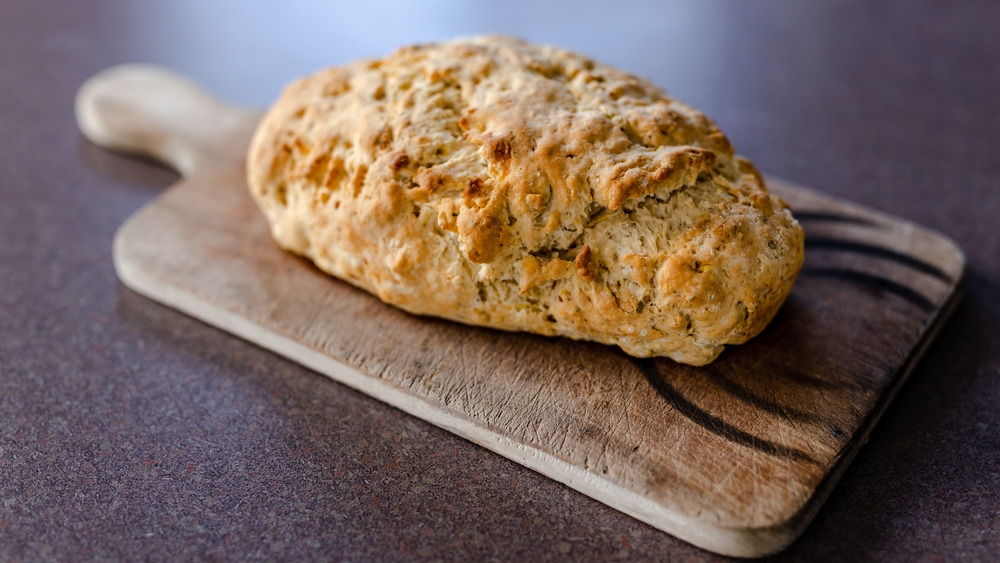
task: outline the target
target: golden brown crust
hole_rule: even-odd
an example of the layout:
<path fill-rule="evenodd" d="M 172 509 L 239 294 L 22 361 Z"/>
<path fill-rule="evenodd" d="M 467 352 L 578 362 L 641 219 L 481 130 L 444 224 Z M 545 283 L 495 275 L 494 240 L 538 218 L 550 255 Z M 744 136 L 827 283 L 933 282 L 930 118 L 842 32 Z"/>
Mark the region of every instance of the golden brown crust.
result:
<path fill-rule="evenodd" d="M 726 137 L 704 115 L 672 99 L 649 82 L 565 51 L 502 37 L 482 37 L 400 49 L 387 58 L 330 69 L 290 85 L 259 126 L 248 155 L 248 182 L 280 245 L 313 260 L 321 268 L 411 312 L 510 330 L 523 330 L 615 344 L 634 356 L 664 355 L 685 363 L 704 364 L 715 358 L 725 344 L 742 343 L 765 327 L 786 297 L 802 263 L 803 233 L 782 201 L 767 194 L 762 179 L 749 162 L 734 156 Z"/>

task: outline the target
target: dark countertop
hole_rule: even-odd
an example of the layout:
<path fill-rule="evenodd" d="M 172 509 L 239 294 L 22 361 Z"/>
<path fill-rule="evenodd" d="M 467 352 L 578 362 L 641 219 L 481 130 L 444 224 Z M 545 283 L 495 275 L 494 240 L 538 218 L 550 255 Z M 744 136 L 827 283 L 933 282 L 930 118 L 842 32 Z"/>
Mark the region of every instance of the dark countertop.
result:
<path fill-rule="evenodd" d="M 628 9 L 586 3 L 556 7 L 533 2 L 500 2 L 487 8 L 453 7 L 446 18 L 428 7 L 277 8 L 278 3 L 164 2 L 8 2 L 0 19 L 0 486 L 0 560 L 154 559 L 601 559 L 712 560 L 716 557 L 651 528 L 527 469 L 231 336 L 138 296 L 119 285 L 111 264 L 111 237 L 125 218 L 176 180 L 176 175 L 154 165 L 108 153 L 85 142 L 74 126 L 72 100 L 79 83 L 105 67 L 132 60 L 165 64 L 204 84 L 222 97 L 255 107 L 267 104 L 287 80 L 329 64 L 386 53 L 399 44 L 495 30 L 562 45 L 645 75 L 715 119 L 737 148 L 765 171 L 920 223 L 952 237 L 968 255 L 966 296 L 803 538 L 777 559 L 989 560 L 1000 550 L 1000 239 L 995 233 L 1000 197 L 1000 6 L 990 2 L 675 2 Z"/>

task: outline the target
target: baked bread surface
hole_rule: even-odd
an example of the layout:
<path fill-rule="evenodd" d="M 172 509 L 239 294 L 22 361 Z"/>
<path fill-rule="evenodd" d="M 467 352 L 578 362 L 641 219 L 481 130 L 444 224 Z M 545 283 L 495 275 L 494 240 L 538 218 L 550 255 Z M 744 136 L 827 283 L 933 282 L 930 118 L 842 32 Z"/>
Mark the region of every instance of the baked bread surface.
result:
<path fill-rule="evenodd" d="M 311 259 L 319 268 L 412 313 L 437 316 L 465 323 L 610 343 L 635 356 L 663 356 L 697 366 L 712 361 L 727 344 L 741 344 L 761 331 L 785 300 L 803 261 L 803 232 L 784 203 L 768 193 L 750 161 L 735 156 L 727 139 L 707 117 L 670 97 L 648 81 L 563 50 L 503 37 L 475 37 L 432 45 L 406 47 L 381 60 L 367 60 L 323 71 L 291 84 L 261 122 L 248 154 L 248 184 L 281 247 Z"/>

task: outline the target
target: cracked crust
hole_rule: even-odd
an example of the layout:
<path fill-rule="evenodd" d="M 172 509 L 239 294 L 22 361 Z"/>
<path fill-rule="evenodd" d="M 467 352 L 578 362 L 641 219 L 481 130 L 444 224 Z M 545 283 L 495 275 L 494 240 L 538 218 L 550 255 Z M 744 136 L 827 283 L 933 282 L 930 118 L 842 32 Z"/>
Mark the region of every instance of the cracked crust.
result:
<path fill-rule="evenodd" d="M 325 70 L 290 85 L 262 121 L 248 152 L 248 177 L 251 190 L 281 247 L 311 259 L 318 267 L 408 311 L 507 330 L 521 330 L 612 344 L 635 356 L 664 356 L 697 366 L 712 361 L 727 344 L 740 344 L 763 330 L 787 296 L 803 260 L 803 232 L 784 203 L 768 193 L 750 162 L 735 156 L 727 139 L 706 116 L 671 98 L 650 82 L 566 51 L 503 37 L 477 37 L 433 45 L 405 47 L 384 59 Z"/>

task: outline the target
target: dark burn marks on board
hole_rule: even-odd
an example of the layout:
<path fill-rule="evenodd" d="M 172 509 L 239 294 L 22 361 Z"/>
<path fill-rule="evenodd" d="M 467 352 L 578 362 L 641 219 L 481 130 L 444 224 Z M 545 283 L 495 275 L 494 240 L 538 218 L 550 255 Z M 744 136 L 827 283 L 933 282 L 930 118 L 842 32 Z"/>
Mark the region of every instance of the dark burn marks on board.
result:
<path fill-rule="evenodd" d="M 771 399 L 759 395 L 726 376 L 716 365 L 711 364 L 702 368 L 705 374 L 714 384 L 727 393 L 760 411 L 796 422 L 813 423 L 819 421 L 819 417 L 815 414 L 781 404 Z"/>
<path fill-rule="evenodd" d="M 866 255 L 898 263 L 946 282 L 954 281 L 951 277 L 936 266 L 911 255 L 902 253 L 894 250 L 866 243 L 840 240 L 832 238 L 807 236 L 805 243 L 806 249 L 840 251 Z"/>
<path fill-rule="evenodd" d="M 826 236 L 811 235 L 807 227 L 804 245 L 807 251 L 807 259 L 817 252 L 836 252 L 867 257 L 900 265 L 916 272 L 930 276 L 946 284 L 953 284 L 956 280 L 937 266 L 917 256 L 894 249 L 869 243 Z M 805 267 L 800 273 L 801 278 L 814 278 L 833 279 L 893 295 L 924 312 L 932 312 L 936 306 L 933 301 L 915 289 L 877 273 L 836 266 Z M 804 223 L 836 223 L 874 229 L 884 229 L 883 225 L 874 220 L 847 214 L 812 211 L 794 211 L 796 219 Z"/>
<path fill-rule="evenodd" d="M 685 397 L 683 393 L 668 382 L 667 378 L 660 373 L 655 360 L 649 359 L 632 359 L 634 364 L 657 393 L 662 398 L 673 408 L 690 421 L 707 431 L 726 440 L 769 455 L 815 464 L 820 463 L 806 452 L 765 439 L 744 431 L 701 408 Z"/>
<path fill-rule="evenodd" d="M 934 303 L 925 296 L 906 286 L 878 275 L 844 268 L 806 268 L 799 273 L 802 278 L 824 278 L 844 281 L 874 290 L 892 294 L 904 300 L 924 312 L 932 312 L 935 308 Z"/>

